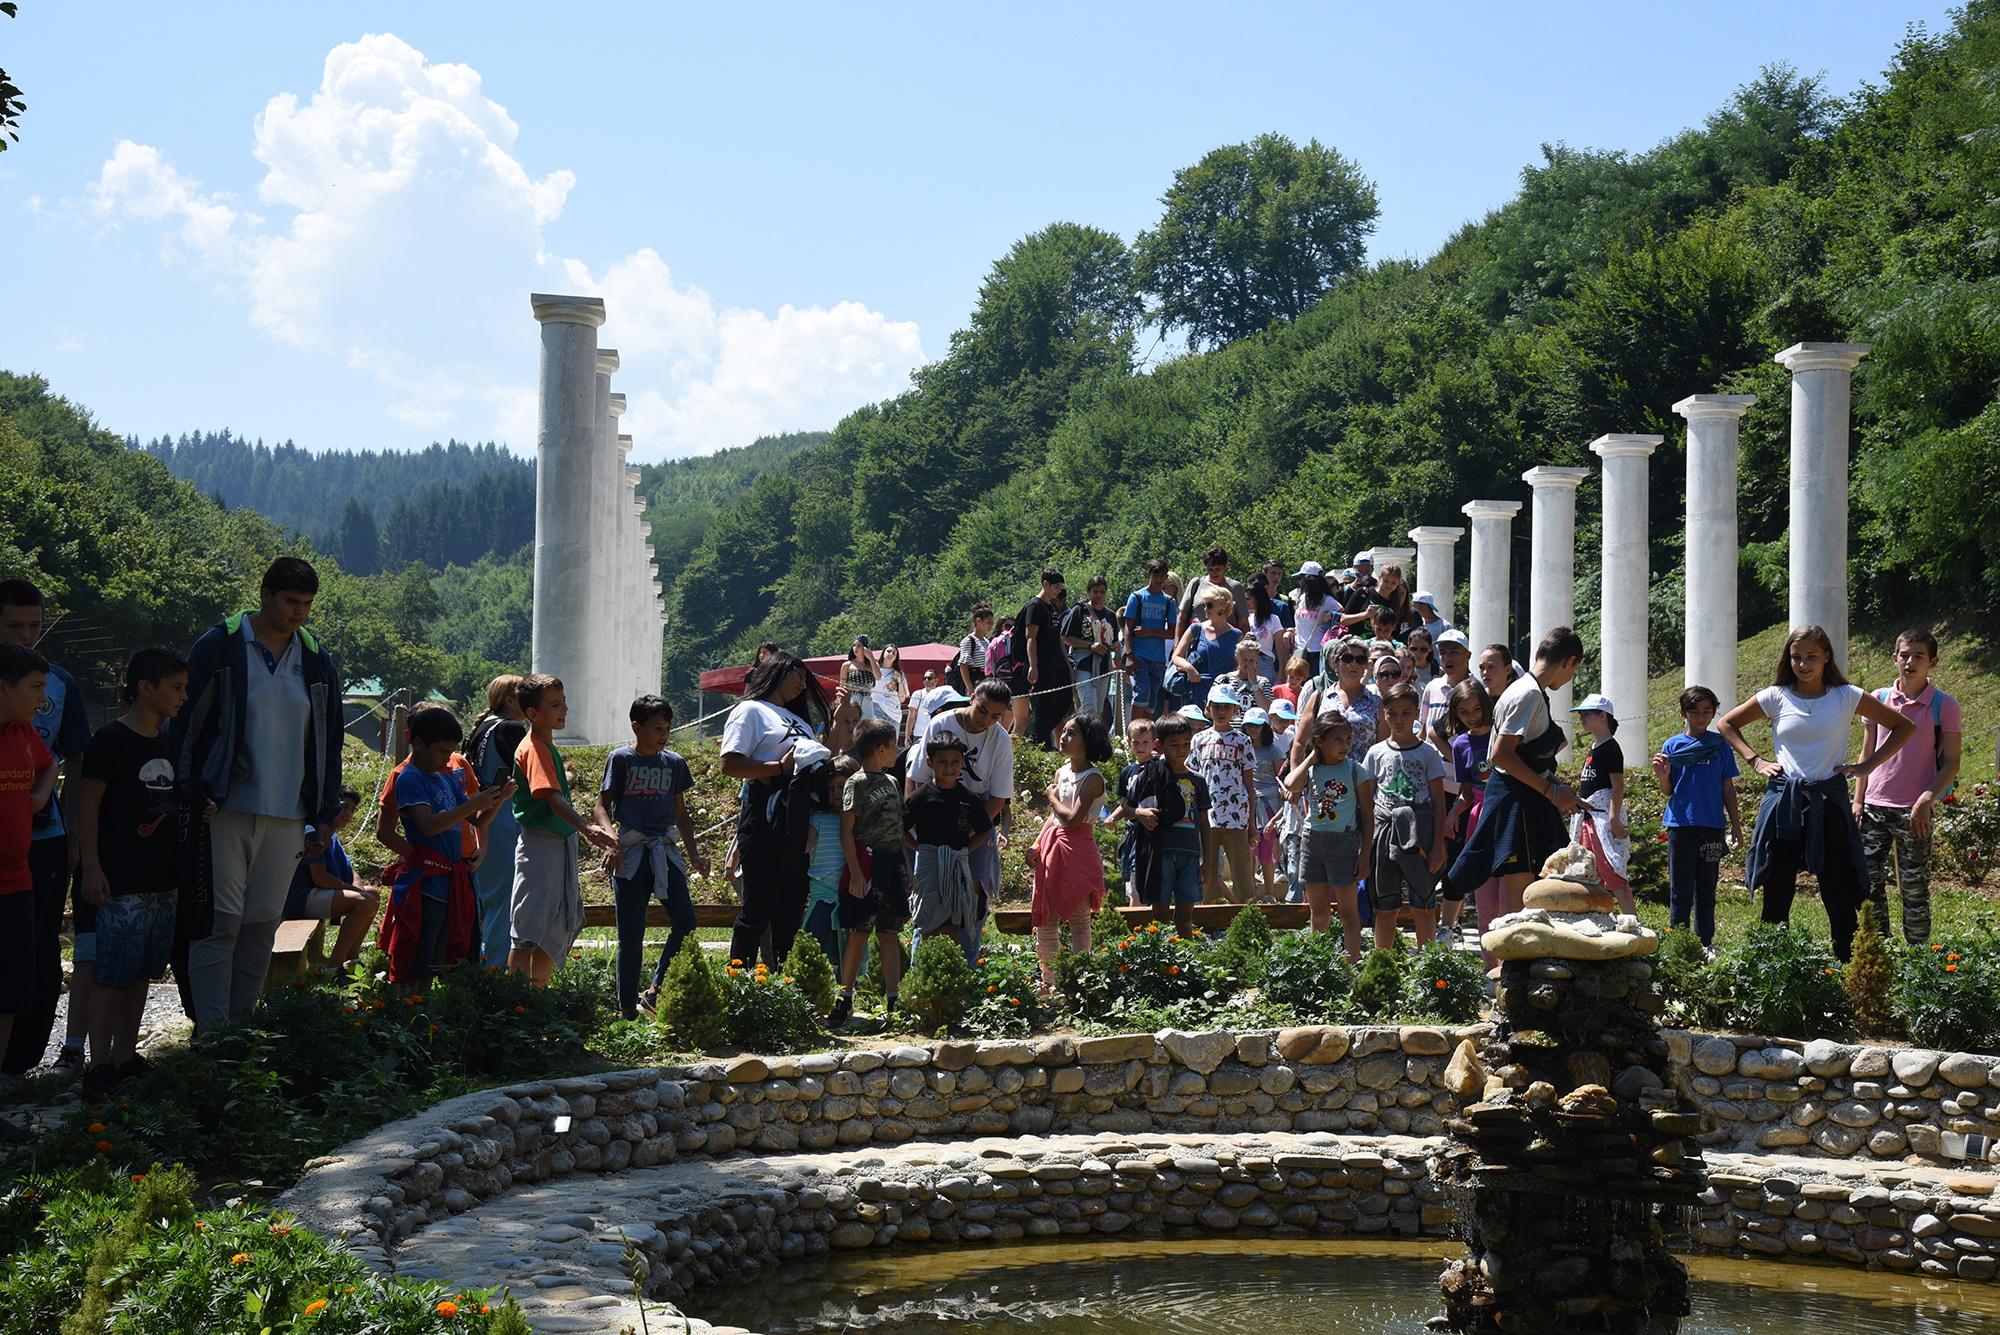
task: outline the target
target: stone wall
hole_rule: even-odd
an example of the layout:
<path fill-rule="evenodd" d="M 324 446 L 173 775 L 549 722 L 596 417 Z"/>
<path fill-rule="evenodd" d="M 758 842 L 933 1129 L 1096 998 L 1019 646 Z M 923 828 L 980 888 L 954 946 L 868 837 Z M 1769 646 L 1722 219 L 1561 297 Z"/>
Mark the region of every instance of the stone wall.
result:
<path fill-rule="evenodd" d="M 1684 1071 L 1690 1091 L 1718 1125 L 1715 1131 L 1699 1140 L 1707 1148 L 1774 1151 L 1810 1157 L 1891 1161 L 1914 1157 L 1942 1159 L 1942 1133 L 1981 1135 L 2000 1143 L 2000 1057 L 1754 1037 L 1719 1037 L 1669 1030 L 1666 1035 L 1678 1071 Z M 1991 1145 L 1973 1161 L 2000 1162 L 2000 1145 Z"/>

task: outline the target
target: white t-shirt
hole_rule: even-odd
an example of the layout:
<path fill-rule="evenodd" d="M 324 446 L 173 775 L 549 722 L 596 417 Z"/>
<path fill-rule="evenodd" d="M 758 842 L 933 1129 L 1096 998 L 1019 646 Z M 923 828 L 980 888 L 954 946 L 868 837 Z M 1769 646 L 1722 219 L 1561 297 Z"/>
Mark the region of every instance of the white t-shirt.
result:
<path fill-rule="evenodd" d="M 1399 749 L 1385 740 L 1370 747 L 1363 764 L 1375 783 L 1379 802 L 1388 799 L 1415 807 L 1431 803 L 1431 781 L 1445 778 L 1446 769 L 1443 758 L 1435 748 L 1425 741 L 1407 749 Z"/>
<path fill-rule="evenodd" d="M 787 750 L 799 743 L 813 741 L 813 732 L 806 722 L 787 709 L 759 700 L 743 700 L 729 712 L 720 741 L 720 753 L 725 754 L 740 754 L 753 763 L 768 764 L 780 761 Z"/>
<path fill-rule="evenodd" d="M 1285 629 L 1281 619 L 1274 612 L 1251 629 L 1259 646 L 1261 657 L 1275 660 L 1277 641 Z"/>
<path fill-rule="evenodd" d="M 943 684 L 915 691 L 909 698 L 909 706 L 915 713 L 916 721 L 913 731 L 920 736 L 929 718 L 934 702 L 955 692 L 955 687 Z"/>
<path fill-rule="evenodd" d="M 1494 705 L 1493 730 L 1495 735 L 1512 735 L 1531 741 L 1549 728 L 1550 714 L 1542 687 L 1532 675 L 1524 675 L 1509 685 Z"/>
<path fill-rule="evenodd" d="M 1336 624 L 1341 613 L 1340 602 L 1330 593 L 1316 609 L 1309 608 L 1301 601 L 1295 603 L 1295 622 L 1294 631 L 1298 648 L 1302 651 L 1317 652 L 1321 650 L 1329 630 Z"/>
<path fill-rule="evenodd" d="M 1776 760 L 1787 774 L 1813 783 L 1833 776 L 1836 767 L 1846 762 L 1850 740 L 1850 725 L 1864 691 L 1850 684 L 1827 688 L 1823 695 L 1813 698 L 1800 697 L 1791 688 L 1774 685 L 1760 690 L 1755 698 L 1772 724 Z"/>
<path fill-rule="evenodd" d="M 961 784 L 974 793 L 988 799 L 1008 799 L 1014 797 L 1014 753 L 1012 736 L 997 722 L 978 734 L 969 733 L 960 721 L 959 711 L 951 710 L 934 715 L 924 735 L 924 741 L 949 736 L 963 739 L 968 748 Z M 927 755 L 920 746 L 911 757 L 907 777 L 912 784 L 928 783 L 933 777 Z"/>

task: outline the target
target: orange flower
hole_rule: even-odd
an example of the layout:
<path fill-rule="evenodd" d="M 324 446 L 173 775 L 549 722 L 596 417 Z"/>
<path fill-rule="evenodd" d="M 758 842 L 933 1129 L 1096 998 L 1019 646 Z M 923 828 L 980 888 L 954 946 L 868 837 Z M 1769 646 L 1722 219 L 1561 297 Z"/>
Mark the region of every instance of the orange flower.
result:
<path fill-rule="evenodd" d="M 454 1318 L 459 1313 L 459 1304 L 449 1299 L 438 1301 L 434 1309 L 437 1314 L 448 1319 Z"/>
<path fill-rule="evenodd" d="M 327 1307 L 328 1299 L 323 1298 L 315 1300 L 307 1305 L 303 1314 L 309 1317 L 314 1316 Z"/>
<path fill-rule="evenodd" d="M 109 1141 L 103 1140 L 96 1141 L 96 1149 L 100 1155 L 107 1155 L 112 1151 L 113 1147 Z"/>
<path fill-rule="evenodd" d="M 1017 1007 L 1023 1005 L 1019 997 L 1010 997 L 1009 1001 L 1012 1006 Z"/>
<path fill-rule="evenodd" d="M 1178 965 L 1168 965 L 1164 972 L 1169 976 L 1178 976 L 1181 971 Z"/>
<path fill-rule="evenodd" d="M 1118 972 L 1122 974 L 1130 972 L 1131 966 L 1126 964 L 1121 964 L 1118 968 Z"/>
<path fill-rule="evenodd" d="M 730 965 L 739 967 L 743 964 L 743 960 L 739 958 L 734 958 L 729 961 Z"/>
<path fill-rule="evenodd" d="M 997 993 L 998 989 L 996 985 L 989 984 L 986 991 L 989 995 L 992 994 Z"/>
<path fill-rule="evenodd" d="M 1956 952 L 1952 952 L 1945 955 L 1948 961 L 1956 962 L 1961 959 L 1961 955 Z"/>
<path fill-rule="evenodd" d="M 1941 952 L 1943 948 L 1940 944 L 1932 943 L 1928 948 L 1933 952 Z"/>
<path fill-rule="evenodd" d="M 230 1257 L 230 1264 L 235 1265 L 241 1265 L 250 1263 L 253 1260 L 249 1253 L 239 1252 Z"/>
<path fill-rule="evenodd" d="M 1946 972 L 1957 972 L 1959 966 L 1955 964 L 1948 964 L 1944 967 Z"/>
<path fill-rule="evenodd" d="M 479 1310 L 481 1316 L 490 1315 L 492 1310 L 490 1305 L 481 1303 Z"/>
<path fill-rule="evenodd" d="M 87 1134 L 96 1135 L 106 1131 L 106 1125 L 100 1121 L 92 1121 L 86 1128 Z"/>
<path fill-rule="evenodd" d="M 1435 989 L 1440 991 L 1447 990 L 1449 986 L 1447 980 L 1439 978 L 1434 981 L 1434 985 Z"/>
<path fill-rule="evenodd" d="M 522 1004 L 516 1004 L 513 1008 L 514 1012 L 518 1014 L 525 1013 L 527 1008 Z"/>
<path fill-rule="evenodd" d="M 1122 951 L 1127 949 L 1130 944 L 1130 940 L 1122 940 L 1117 943 L 1115 948 Z"/>
<path fill-rule="evenodd" d="M 1147 933 L 1157 934 L 1160 929 L 1159 924 L 1155 923 L 1147 925 L 1146 929 Z"/>
<path fill-rule="evenodd" d="M 1827 967 L 1823 970 L 1825 974 L 1831 976 L 1836 974 L 1837 970 L 1832 967 Z"/>
<path fill-rule="evenodd" d="M 134 1183 L 139 1183 L 145 1180 L 147 1174 L 141 1173 L 135 1173 L 130 1175 L 130 1180 Z"/>
<path fill-rule="evenodd" d="M 427 1027 L 427 1032 L 430 1034 L 435 1034 L 439 1032 L 439 1026 L 435 1024 L 432 1024 Z"/>
<path fill-rule="evenodd" d="M 209 1226 L 207 1222 L 198 1219 L 193 1222 L 193 1228 L 198 1231 L 205 1231 Z"/>

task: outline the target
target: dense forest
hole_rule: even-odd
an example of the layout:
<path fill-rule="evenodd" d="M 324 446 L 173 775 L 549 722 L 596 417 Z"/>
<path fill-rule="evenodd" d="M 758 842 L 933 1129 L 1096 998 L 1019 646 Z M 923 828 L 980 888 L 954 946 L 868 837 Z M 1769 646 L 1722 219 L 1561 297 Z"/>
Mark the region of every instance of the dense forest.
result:
<path fill-rule="evenodd" d="M 1550 146 L 1511 202 L 1461 231 L 1424 263 L 1382 262 L 1336 275 L 1311 308 L 1237 341 L 1146 370 L 1134 365 L 1135 333 L 1177 308 L 1145 287 L 1163 242 L 1187 232 L 1186 181 L 1168 192 L 1166 217 L 1130 249 L 1113 233 L 1061 222 L 1025 238 L 993 265 L 966 327 L 901 397 L 848 415 L 826 445 L 802 453 L 718 512 L 669 595 L 667 685 L 684 694 L 702 667 L 743 659 L 760 638 L 835 650 L 855 631 L 907 642 L 956 635 L 974 598 L 1018 606 L 1045 560 L 1130 587 L 1147 557 L 1165 553 L 1183 567 L 1212 540 L 1245 557 L 1333 560 L 1426 523 L 1460 523 L 1463 500 L 1526 495 L 1519 473 L 1536 464 L 1595 464 L 1584 447 L 1605 431 L 1659 432 L 1668 440 L 1652 460 L 1654 645 L 1679 644 L 1683 426 L 1669 405 L 1691 392 L 1755 393 L 1742 429 L 1744 629 L 1783 614 L 1789 397 L 1787 376 L 1771 355 L 1801 339 L 1871 342 L 1855 383 L 1853 583 L 1859 609 L 1993 607 L 2000 588 L 2000 84 L 2000 7 L 1979 0 L 1944 34 L 1912 29 L 1880 82 L 1835 100 L 1815 80 L 1775 66 L 1698 126 L 1640 154 Z M 1595 487 L 1580 501 L 1578 607 L 1587 626 L 1597 605 Z M 1257 257 L 1198 254 L 1185 264 L 1254 275 Z M 1251 179 L 1263 140 L 1235 149 L 1227 180 Z"/>

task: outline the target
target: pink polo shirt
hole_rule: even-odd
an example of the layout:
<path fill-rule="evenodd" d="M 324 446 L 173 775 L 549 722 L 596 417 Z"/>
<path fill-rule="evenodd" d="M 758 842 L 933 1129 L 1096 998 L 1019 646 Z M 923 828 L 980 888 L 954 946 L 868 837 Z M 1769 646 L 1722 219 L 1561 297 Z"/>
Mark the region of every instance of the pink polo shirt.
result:
<path fill-rule="evenodd" d="M 1917 696 L 1906 696 L 1895 685 L 1888 688 L 1887 705 L 1912 721 L 1915 731 L 1909 742 L 1868 776 L 1867 804 L 1908 809 L 1935 783 L 1937 775 L 1937 727 L 1952 733 L 1962 732 L 1960 705 L 1930 682 Z M 1884 736 L 1878 725 L 1867 723 L 1868 738 L 1880 746 Z M 1934 726 L 1932 715 L 1933 695 L 1938 699 L 1938 718 Z"/>

